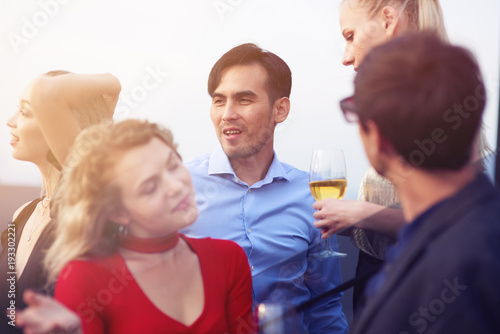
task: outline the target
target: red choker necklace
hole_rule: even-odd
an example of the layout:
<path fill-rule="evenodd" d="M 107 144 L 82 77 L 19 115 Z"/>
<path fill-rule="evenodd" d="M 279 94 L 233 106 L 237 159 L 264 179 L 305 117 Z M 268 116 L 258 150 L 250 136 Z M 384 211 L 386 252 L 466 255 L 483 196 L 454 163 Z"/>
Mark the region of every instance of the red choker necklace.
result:
<path fill-rule="evenodd" d="M 158 253 L 163 252 L 169 250 L 173 248 L 178 244 L 179 240 L 179 232 L 174 233 L 163 237 L 153 238 L 140 238 L 129 234 L 119 233 L 119 240 L 120 246 L 126 249 L 137 252 L 144 253 Z"/>

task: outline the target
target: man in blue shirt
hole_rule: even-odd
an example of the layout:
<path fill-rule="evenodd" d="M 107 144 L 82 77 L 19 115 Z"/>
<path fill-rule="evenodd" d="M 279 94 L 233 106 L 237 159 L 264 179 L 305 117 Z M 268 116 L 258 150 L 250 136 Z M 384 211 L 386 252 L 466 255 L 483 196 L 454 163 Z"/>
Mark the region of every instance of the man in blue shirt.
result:
<path fill-rule="evenodd" d="M 220 145 L 212 153 L 197 158 L 186 164 L 192 174 L 200 212 L 199 219 L 184 232 L 191 237 L 209 237 L 233 240 L 246 251 L 253 277 L 253 294 L 255 303 L 273 303 L 298 305 L 341 284 L 339 258 L 322 258 L 309 256 L 324 249 L 319 230 L 313 226 L 313 198 L 310 193 L 308 183 L 308 174 L 278 160 L 273 147 L 275 125 L 286 120 L 290 109 L 291 73 L 286 63 L 276 55 L 253 44 L 243 44 L 232 49 L 222 56 L 212 69 L 208 83 L 208 91 L 212 99 L 210 114 Z M 324 299 L 297 316 L 304 332 L 312 333 L 347 333 L 348 327 L 340 303 L 341 293 Z M 330 242 L 333 248 L 337 246 L 334 236 Z"/>
<path fill-rule="evenodd" d="M 358 122 L 360 135 L 370 162 L 378 173 L 388 178 L 394 184 L 401 203 L 406 224 L 399 232 L 396 245 L 388 250 L 384 268 L 368 282 L 366 293 L 367 301 L 361 313 L 356 315 L 352 333 L 500 333 L 500 241 L 500 194 L 480 169 L 475 142 L 478 134 L 486 101 L 485 88 L 477 62 L 468 50 L 441 42 L 432 32 L 408 35 L 392 40 L 372 50 L 364 60 L 355 79 L 355 92 L 353 97 L 343 100 L 341 106 L 347 120 Z"/>

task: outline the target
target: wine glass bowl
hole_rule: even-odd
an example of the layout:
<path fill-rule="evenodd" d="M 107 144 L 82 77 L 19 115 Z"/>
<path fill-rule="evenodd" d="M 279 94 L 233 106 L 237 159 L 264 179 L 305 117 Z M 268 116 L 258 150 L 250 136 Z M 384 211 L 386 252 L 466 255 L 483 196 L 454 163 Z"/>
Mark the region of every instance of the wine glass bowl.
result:
<path fill-rule="evenodd" d="M 342 199 L 345 193 L 347 186 L 347 181 L 344 179 L 333 179 L 335 180 L 312 181 L 309 184 L 312 196 L 318 201 L 323 199 L 330 198 Z"/>
<path fill-rule="evenodd" d="M 309 182 L 310 190 L 313 197 L 318 201 L 329 198 L 342 199 L 347 188 L 347 176 L 344 155 L 342 149 L 315 149 L 311 160 Z M 325 250 L 311 255 L 318 257 L 346 256 L 347 254 L 337 252 L 329 248 L 328 243 L 328 238 L 325 241 Z"/>
<path fill-rule="evenodd" d="M 256 310 L 259 328 L 259 334 L 297 334 L 301 333 L 298 317 L 295 307 L 292 305 L 287 304 L 265 303 L 259 303 Z"/>

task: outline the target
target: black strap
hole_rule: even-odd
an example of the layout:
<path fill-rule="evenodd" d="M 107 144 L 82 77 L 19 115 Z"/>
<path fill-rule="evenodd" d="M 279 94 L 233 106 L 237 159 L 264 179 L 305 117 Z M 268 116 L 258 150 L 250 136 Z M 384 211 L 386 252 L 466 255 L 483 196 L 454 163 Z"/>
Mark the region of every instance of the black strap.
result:
<path fill-rule="evenodd" d="M 328 291 L 297 306 L 295 309 L 298 312 L 302 312 L 321 300 L 332 295 L 337 294 L 346 290 L 352 287 L 357 283 L 363 282 L 378 271 L 379 271 L 379 268 L 374 268 L 351 279 Z"/>
<path fill-rule="evenodd" d="M 297 313 L 304 311 L 315 304 L 321 300 L 330 296 L 344 291 L 352 287 L 356 284 L 364 281 L 377 272 L 380 268 L 374 268 L 353 278 L 326 292 L 299 305 L 295 307 L 290 307 L 284 310 L 282 314 L 267 320 L 259 325 L 264 326 L 262 327 L 268 326 L 273 324 L 271 323 L 282 321 L 289 316 L 292 316 Z"/>
<path fill-rule="evenodd" d="M 16 247 L 17 245 L 17 238 L 24 227 L 25 224 L 35 209 L 37 205 L 41 200 L 40 198 L 34 200 L 30 203 L 20 212 L 16 218 L 13 223 L 15 229 L 16 241 Z M 12 226 L 6 228 L 1 234 L 1 238 L 2 250 L 6 248 L 8 238 L 9 230 Z"/>

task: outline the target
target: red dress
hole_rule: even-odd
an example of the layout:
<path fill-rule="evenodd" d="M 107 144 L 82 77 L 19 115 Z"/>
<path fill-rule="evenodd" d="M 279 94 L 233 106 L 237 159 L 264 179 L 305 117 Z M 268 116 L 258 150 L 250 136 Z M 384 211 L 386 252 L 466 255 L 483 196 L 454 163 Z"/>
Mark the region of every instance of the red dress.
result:
<path fill-rule="evenodd" d="M 166 315 L 151 302 L 143 292 L 128 269 L 123 258 L 118 253 L 106 258 L 87 261 L 72 261 L 67 265 L 58 278 L 55 291 L 55 298 L 80 315 L 84 333 L 114 333 L 118 334 L 131 333 L 208 333 L 212 334 L 223 333 L 252 333 L 256 330 L 252 312 L 252 287 L 250 270 L 245 253 L 238 245 L 230 241 L 213 239 L 193 239 L 183 236 L 184 239 L 198 256 L 204 284 L 205 302 L 203 312 L 192 325 L 187 326 Z"/>

